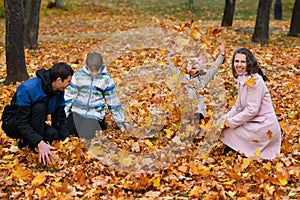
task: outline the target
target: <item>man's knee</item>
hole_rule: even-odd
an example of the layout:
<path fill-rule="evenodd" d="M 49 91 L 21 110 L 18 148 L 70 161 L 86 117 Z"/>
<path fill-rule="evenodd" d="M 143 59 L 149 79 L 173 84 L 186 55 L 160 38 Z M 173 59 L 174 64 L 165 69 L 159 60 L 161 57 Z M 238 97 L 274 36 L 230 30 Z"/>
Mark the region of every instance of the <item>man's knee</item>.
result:
<path fill-rule="evenodd" d="M 15 116 L 13 117 L 8 121 L 2 122 L 2 129 L 6 134 L 8 137 L 17 139 L 19 138 L 23 138 L 22 134 L 20 132 L 17 127 L 16 121 L 16 117 Z"/>
<path fill-rule="evenodd" d="M 51 143 L 55 140 L 59 139 L 59 134 L 57 130 L 55 128 L 51 127 L 47 127 L 45 132 L 44 134 L 44 138 L 47 142 Z"/>

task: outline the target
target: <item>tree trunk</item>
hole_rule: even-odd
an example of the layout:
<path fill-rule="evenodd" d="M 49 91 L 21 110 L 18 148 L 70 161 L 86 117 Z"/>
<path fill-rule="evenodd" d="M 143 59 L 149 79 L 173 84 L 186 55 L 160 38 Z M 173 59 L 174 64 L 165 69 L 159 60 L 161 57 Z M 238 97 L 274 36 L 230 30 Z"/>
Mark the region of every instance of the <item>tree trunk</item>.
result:
<path fill-rule="evenodd" d="M 270 14 L 272 2 L 272 0 L 259 0 L 259 2 L 256 20 L 255 29 L 252 38 L 252 42 L 257 42 L 263 44 L 264 44 L 268 43 L 269 27 Z"/>
<path fill-rule="evenodd" d="M 300 35 L 300 0 L 295 0 L 295 4 L 294 5 L 292 17 L 291 21 L 290 28 L 288 35 L 288 36 L 292 36 L 299 37 Z"/>
<path fill-rule="evenodd" d="M 222 24 L 221 25 L 222 27 L 227 26 L 232 26 L 234 13 L 235 9 L 235 0 L 226 0 L 225 4 L 224 13 L 222 20 Z"/>
<path fill-rule="evenodd" d="M 63 0 L 55 0 L 55 7 L 61 9 L 63 8 Z"/>
<path fill-rule="evenodd" d="M 190 10 L 193 11 L 195 10 L 194 5 L 194 1 L 192 0 L 188 0 L 188 5 Z"/>
<path fill-rule="evenodd" d="M 24 35 L 24 43 L 26 48 L 33 49 L 37 49 L 38 47 L 38 38 L 39 20 L 39 16 L 40 10 L 41 0 L 23 0 L 24 6 L 24 13 L 25 17 L 24 22 L 25 26 Z"/>
<path fill-rule="evenodd" d="M 282 1 L 280 0 L 275 0 L 274 7 L 274 19 L 278 20 L 282 20 Z"/>
<path fill-rule="evenodd" d="M 24 28 L 24 15 L 23 11 L 22 0 L 5 0 L 4 3 L 5 9 L 6 25 L 5 42 L 6 58 L 6 62 L 7 76 L 4 82 L 5 85 L 12 83 L 20 82 L 28 79 L 28 75 L 26 67 L 25 59 L 24 44 L 23 38 Z"/>

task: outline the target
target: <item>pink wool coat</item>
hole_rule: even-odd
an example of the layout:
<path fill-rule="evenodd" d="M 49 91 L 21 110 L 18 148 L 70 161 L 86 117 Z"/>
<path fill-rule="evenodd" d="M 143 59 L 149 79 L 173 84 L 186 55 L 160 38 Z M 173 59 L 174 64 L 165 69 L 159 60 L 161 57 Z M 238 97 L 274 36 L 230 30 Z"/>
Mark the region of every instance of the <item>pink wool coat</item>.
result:
<path fill-rule="evenodd" d="M 239 76 L 237 80 L 238 84 L 238 97 L 236 103 L 229 112 L 225 115 L 225 119 L 227 119 L 231 127 L 223 130 L 223 134 L 220 139 L 225 144 L 235 150 L 245 154 L 247 157 L 254 156 L 258 149 L 261 153 L 261 158 L 269 159 L 273 159 L 280 153 L 281 143 L 281 130 L 273 107 L 271 97 L 265 83 L 259 74 L 253 74 L 251 78 L 255 78 L 255 84 L 253 88 L 244 82 L 251 76 Z"/>

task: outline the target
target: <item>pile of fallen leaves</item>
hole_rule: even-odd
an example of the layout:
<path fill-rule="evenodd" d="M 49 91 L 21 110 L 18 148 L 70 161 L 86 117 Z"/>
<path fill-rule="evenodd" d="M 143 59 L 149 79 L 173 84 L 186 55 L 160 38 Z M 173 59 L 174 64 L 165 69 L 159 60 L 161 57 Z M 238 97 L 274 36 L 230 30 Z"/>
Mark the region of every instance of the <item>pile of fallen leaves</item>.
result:
<path fill-rule="evenodd" d="M 98 45 L 108 36 L 116 30 L 125 30 L 136 27 L 159 26 L 185 33 L 195 40 L 201 43 L 204 49 L 215 59 L 218 54 L 218 47 L 222 40 L 226 40 L 226 59 L 218 74 L 225 81 L 226 95 L 226 109 L 230 108 L 234 102 L 237 89 L 231 73 L 231 56 L 234 49 L 241 46 L 251 49 L 270 80 L 267 84 L 272 96 L 273 104 L 281 126 L 283 139 L 281 153 L 277 158 L 271 161 L 258 158 L 260 157 L 247 158 L 238 153 L 232 153 L 228 156 L 223 155 L 223 147 L 221 143 L 216 143 L 211 152 L 203 157 L 199 156 L 203 137 L 195 137 L 186 153 L 164 168 L 154 171 L 135 173 L 127 171 L 121 171 L 100 161 L 91 155 L 87 145 L 79 139 L 73 136 L 67 140 L 54 143 L 56 158 L 50 166 L 41 165 L 38 161 L 38 155 L 27 149 L 20 151 L 15 140 L 8 138 L 1 129 L 0 136 L 0 199 L 160 199 L 294 199 L 300 199 L 300 156 L 299 87 L 300 73 L 299 69 L 300 57 L 299 38 L 290 38 L 286 37 L 288 22 L 271 22 L 271 26 L 280 28 L 270 36 L 270 44 L 265 46 L 250 43 L 251 35 L 245 29 L 254 27 L 253 21 L 235 21 L 235 27 L 229 28 L 219 28 L 219 22 L 180 22 L 173 19 L 163 21 L 153 18 L 149 19 L 138 16 L 110 16 L 109 13 L 92 11 L 82 17 L 83 13 L 77 12 L 71 13 L 65 13 L 59 17 L 53 15 L 41 18 L 40 35 L 40 48 L 36 50 L 26 50 L 26 60 L 29 74 L 32 78 L 36 70 L 43 67 L 47 68 L 57 61 L 64 61 L 70 63 L 77 70 L 82 64 L 85 56 L 88 51 Z M 107 120 L 110 128 L 102 134 L 119 148 L 127 151 L 140 152 L 149 152 L 155 149 L 168 144 L 170 138 L 159 140 L 163 136 L 174 137 L 174 132 L 163 131 L 154 138 L 147 138 L 141 139 L 120 132 L 109 114 Z M 147 94 L 164 90 L 171 104 L 174 98 L 166 86 L 153 84 L 153 91 L 149 92 L 149 88 L 137 91 L 146 99 L 141 99 L 137 96 L 131 100 L 131 117 L 141 126 L 147 125 L 149 118 L 149 110 L 142 103 L 146 101 L 150 102 L 163 101 Z M 142 52 L 135 51 L 118 58 L 117 65 L 109 71 L 116 80 L 123 71 L 140 65 L 146 59 L 153 59 L 153 55 L 158 53 L 149 49 Z M 18 84 L 0 87 L 0 107 L 1 111 L 10 100 Z M 0 62 L 1 80 L 5 79 L 5 53 L 2 45 L 0 49 Z M 209 91 L 204 91 L 205 96 L 209 110 Z M 159 62 L 164 62 L 160 56 L 156 56 Z M 172 116 L 176 115 L 175 109 L 171 109 Z M 209 123 L 211 119 L 207 118 L 204 125 Z M 176 122 L 175 117 L 170 124 Z M 64 22 L 73 22 L 68 24 Z"/>

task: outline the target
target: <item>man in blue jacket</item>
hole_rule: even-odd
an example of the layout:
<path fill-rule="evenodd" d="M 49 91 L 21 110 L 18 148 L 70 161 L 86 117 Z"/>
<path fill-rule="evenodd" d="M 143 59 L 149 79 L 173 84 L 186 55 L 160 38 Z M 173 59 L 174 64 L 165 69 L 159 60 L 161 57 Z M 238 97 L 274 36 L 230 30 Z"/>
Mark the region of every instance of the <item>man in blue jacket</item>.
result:
<path fill-rule="evenodd" d="M 27 146 L 34 151 L 36 147 L 38 147 L 39 153 L 39 162 L 51 164 L 51 157 L 55 158 L 51 150 L 56 149 L 51 144 L 54 140 L 67 138 L 69 134 L 68 130 L 63 127 L 66 122 L 66 116 L 64 110 L 65 101 L 64 100 L 64 90 L 71 82 L 74 71 L 69 65 L 63 62 L 55 63 L 49 70 L 41 69 L 36 72 L 36 78 L 32 78 L 24 82 L 18 86 L 15 94 L 12 99 L 10 104 L 5 107 L 2 116 L 2 128 L 8 137 L 19 139 L 18 146 L 21 149 Z M 51 126 L 46 123 L 49 113 L 51 116 Z"/>

